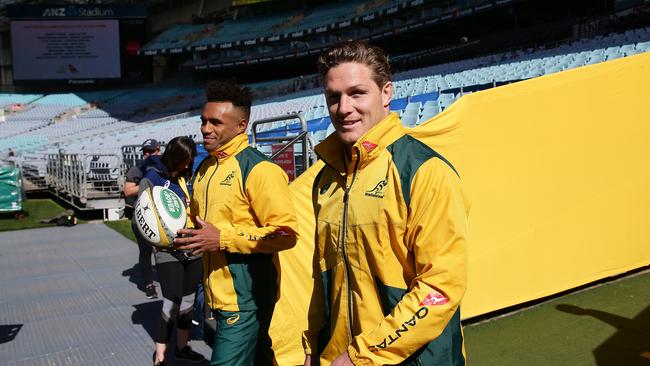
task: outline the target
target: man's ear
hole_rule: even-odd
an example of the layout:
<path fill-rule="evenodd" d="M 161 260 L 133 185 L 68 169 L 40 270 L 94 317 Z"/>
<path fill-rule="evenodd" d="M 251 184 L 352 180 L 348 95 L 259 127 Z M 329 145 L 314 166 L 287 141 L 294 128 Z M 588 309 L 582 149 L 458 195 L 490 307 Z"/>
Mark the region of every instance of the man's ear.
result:
<path fill-rule="evenodd" d="M 382 101 L 384 108 L 388 109 L 389 108 L 393 93 L 393 85 L 391 81 L 389 81 L 382 87 L 381 91 L 382 97 Z"/>
<path fill-rule="evenodd" d="M 240 133 L 244 133 L 247 131 L 248 121 L 247 119 L 241 118 L 238 125 L 240 132 Z"/>

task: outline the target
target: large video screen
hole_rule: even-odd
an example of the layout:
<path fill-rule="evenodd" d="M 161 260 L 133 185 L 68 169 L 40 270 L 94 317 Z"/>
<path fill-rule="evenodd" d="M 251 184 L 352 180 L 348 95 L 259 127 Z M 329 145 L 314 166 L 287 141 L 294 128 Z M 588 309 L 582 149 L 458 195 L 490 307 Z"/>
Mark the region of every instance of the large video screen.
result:
<path fill-rule="evenodd" d="M 117 78 L 121 77 L 120 59 L 119 20 L 96 19 L 98 20 L 19 20 L 11 21 L 11 28 L 14 80 L 92 79 Z"/>

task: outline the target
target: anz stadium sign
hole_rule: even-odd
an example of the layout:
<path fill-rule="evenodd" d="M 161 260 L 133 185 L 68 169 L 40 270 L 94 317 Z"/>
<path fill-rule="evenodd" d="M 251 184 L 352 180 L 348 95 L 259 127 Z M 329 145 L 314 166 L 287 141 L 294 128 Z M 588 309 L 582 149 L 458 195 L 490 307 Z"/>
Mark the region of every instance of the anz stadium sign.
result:
<path fill-rule="evenodd" d="M 59 7 L 45 8 L 42 14 L 42 17 L 114 17 L 115 15 L 113 9 L 105 9 L 97 7 L 91 9 L 87 9 L 83 8 L 79 9 L 75 6 L 69 6 L 67 7 Z"/>
<path fill-rule="evenodd" d="M 40 19 L 47 18 L 51 19 L 72 18 L 81 18 L 85 19 L 100 18 L 145 18 L 147 13 L 145 4 L 124 4 L 102 5 L 88 5 L 72 4 L 63 6 L 49 5 L 23 5 L 17 4 L 7 6 L 7 14 L 10 19 Z"/>

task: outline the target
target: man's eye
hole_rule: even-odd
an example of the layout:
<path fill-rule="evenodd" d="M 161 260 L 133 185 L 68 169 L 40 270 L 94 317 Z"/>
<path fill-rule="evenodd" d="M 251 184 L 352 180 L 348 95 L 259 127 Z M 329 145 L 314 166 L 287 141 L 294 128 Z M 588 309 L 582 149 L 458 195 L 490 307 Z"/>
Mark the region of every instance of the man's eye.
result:
<path fill-rule="evenodd" d="M 201 121 L 202 125 L 206 125 L 204 124 L 209 123 L 213 125 L 217 125 L 221 122 L 219 120 L 213 119 L 201 119 Z"/>

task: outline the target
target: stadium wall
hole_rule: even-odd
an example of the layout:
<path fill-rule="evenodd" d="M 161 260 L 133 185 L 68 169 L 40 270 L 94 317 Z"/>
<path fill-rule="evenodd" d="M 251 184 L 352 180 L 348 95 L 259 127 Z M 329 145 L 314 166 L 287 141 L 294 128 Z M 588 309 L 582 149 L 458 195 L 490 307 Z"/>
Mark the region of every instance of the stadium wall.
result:
<path fill-rule="evenodd" d="M 471 201 L 469 253 L 469 284 L 462 308 L 463 319 L 467 319 L 538 299 L 650 264 L 650 230 L 646 221 L 650 214 L 650 151 L 646 88 L 650 83 L 650 52 L 558 73 L 467 95 L 440 114 L 409 132 L 451 160 L 458 170 Z M 291 184 L 291 188 L 300 223 L 300 241 L 295 248 L 280 253 L 280 261 L 293 270 L 283 272 L 281 286 L 294 295 L 302 291 L 304 295 L 290 299 L 280 298 L 277 308 L 287 307 L 297 315 L 293 324 L 274 324 L 271 329 L 289 337 L 292 327 L 298 343 L 300 328 L 306 326 L 306 304 L 297 299 L 308 299 L 314 282 L 309 281 L 313 251 L 314 225 L 310 196 L 312 181 L 323 163 L 319 162 Z"/>

